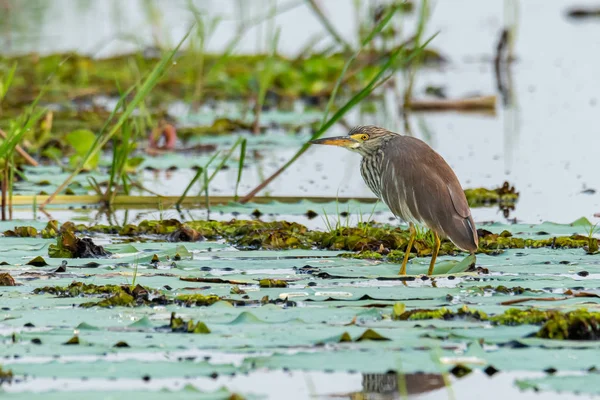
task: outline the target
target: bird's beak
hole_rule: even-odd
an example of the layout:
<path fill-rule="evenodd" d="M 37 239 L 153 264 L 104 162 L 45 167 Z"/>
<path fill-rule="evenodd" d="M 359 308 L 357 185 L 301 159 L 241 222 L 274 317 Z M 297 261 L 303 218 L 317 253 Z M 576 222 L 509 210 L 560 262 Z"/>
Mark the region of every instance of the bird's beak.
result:
<path fill-rule="evenodd" d="M 359 144 L 359 142 L 351 137 L 347 136 L 341 136 L 337 137 L 333 137 L 314 140 L 310 141 L 311 144 L 328 145 L 338 146 L 353 149 L 351 148 L 356 148 Z"/>

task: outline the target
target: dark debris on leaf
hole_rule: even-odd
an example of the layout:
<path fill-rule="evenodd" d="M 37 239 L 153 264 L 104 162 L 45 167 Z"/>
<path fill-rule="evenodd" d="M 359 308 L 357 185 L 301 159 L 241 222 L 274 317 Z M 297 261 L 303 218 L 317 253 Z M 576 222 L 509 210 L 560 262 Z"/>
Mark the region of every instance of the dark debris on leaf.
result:
<path fill-rule="evenodd" d="M 26 265 L 29 265 L 37 267 L 42 267 L 50 265 L 48 264 L 47 263 L 42 256 L 36 256 L 36 257 L 29 261 Z"/>
<path fill-rule="evenodd" d="M 62 229 L 66 224 L 66 222 L 61 228 L 61 232 L 57 238 L 57 243 L 49 245 L 48 253 L 51 258 L 102 258 L 107 257 L 111 254 L 101 246 L 94 244 L 91 238 L 83 238 L 81 239 L 75 236 L 74 230 Z"/>
<path fill-rule="evenodd" d="M 472 372 L 472 369 L 464 365 L 460 364 L 459 364 L 455 366 L 449 371 L 456 377 L 461 378 L 468 375 Z"/>
<path fill-rule="evenodd" d="M 0 273 L 0 286 L 16 286 L 16 283 L 13 277 L 8 273 Z"/>

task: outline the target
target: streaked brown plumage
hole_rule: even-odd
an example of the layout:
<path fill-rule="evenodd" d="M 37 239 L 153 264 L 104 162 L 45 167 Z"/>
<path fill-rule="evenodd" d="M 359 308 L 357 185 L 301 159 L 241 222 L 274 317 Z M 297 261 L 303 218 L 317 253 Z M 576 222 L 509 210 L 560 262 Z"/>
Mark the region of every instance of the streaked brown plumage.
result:
<path fill-rule="evenodd" d="M 438 234 L 449 239 L 458 247 L 473 254 L 478 248 L 478 238 L 476 228 L 463 190 L 455 174 L 443 158 L 424 142 L 415 138 L 398 134 L 375 126 L 360 126 L 351 130 L 348 136 L 315 140 L 313 144 L 327 144 L 345 147 L 362 155 L 361 174 L 369 187 L 390 209 L 395 216 L 409 223 L 411 238 L 400 274 L 406 273 L 406 264 L 415 235 L 414 224 L 423 224 L 435 233 L 436 243 L 428 274 L 433 274 L 433 268 L 439 248 Z"/>

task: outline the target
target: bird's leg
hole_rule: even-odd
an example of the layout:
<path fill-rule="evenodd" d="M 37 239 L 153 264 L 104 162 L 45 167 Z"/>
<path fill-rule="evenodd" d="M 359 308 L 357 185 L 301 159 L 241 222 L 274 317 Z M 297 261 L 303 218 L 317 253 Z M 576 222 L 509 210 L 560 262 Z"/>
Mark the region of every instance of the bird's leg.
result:
<path fill-rule="evenodd" d="M 410 234 L 409 241 L 407 247 L 405 251 L 405 255 L 403 261 L 399 274 L 400 275 L 406 275 L 406 265 L 408 261 L 409 255 L 416 236 L 416 231 L 413 222 L 409 223 L 409 228 Z"/>
<path fill-rule="evenodd" d="M 432 275 L 434 271 L 434 267 L 440 247 L 441 243 L 440 239 L 437 233 L 433 232 L 434 233 L 435 243 L 433 251 L 432 257 L 427 275 Z"/>

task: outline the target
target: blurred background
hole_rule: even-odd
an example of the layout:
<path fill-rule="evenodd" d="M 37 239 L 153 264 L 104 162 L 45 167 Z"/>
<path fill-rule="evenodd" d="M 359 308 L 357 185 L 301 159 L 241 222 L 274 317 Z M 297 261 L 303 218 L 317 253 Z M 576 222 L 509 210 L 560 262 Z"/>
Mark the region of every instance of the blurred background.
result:
<path fill-rule="evenodd" d="M 66 68 L 77 56 L 100 60 L 135 53 L 150 61 L 176 45 L 196 21 L 197 25 L 179 53 L 189 69 L 206 77 L 203 95 L 191 98 L 178 89 L 161 105 L 179 127 L 208 127 L 202 132 L 215 133 L 215 120 L 246 118 L 249 125 L 230 130 L 228 137 L 193 135 L 188 143 L 230 148 L 238 137 L 248 137 L 250 150 L 238 192 L 247 193 L 292 157 L 319 124 L 329 96 L 310 95 L 333 84 L 343 64 L 360 46 L 360 42 L 391 6 L 401 6 L 402 10 L 394 14 L 382 34 L 366 47 L 362 54 L 384 54 L 417 34 L 421 44 L 436 34 L 418 63 L 394 71 L 394 76 L 378 89 L 377 95 L 361 102 L 328 130 L 327 135 L 343 134 L 353 125 L 374 124 L 421 138 L 442 154 L 454 169 L 465 188 L 497 188 L 507 181 L 520 195 L 515 209 L 488 207 L 474 209 L 475 221 L 538 223 L 544 221 L 568 223 L 584 215 L 592 221 L 600 210 L 600 181 L 598 173 L 598 86 L 600 23 L 593 1 L 539 0 L 469 0 L 413 2 L 338 0 L 334 1 L 266 0 L 239 1 L 151 0 L 0 0 L 0 73 L 8 71 L 14 59 L 25 68 L 34 53 L 36 58 L 60 54 Z M 359 156 L 340 149 L 312 148 L 260 193 L 275 196 L 373 197 L 359 174 Z M 210 153 L 180 153 L 181 159 L 151 160 L 143 164 L 165 165 L 162 171 L 143 169 L 139 173 L 144 186 L 155 192 L 173 196 L 181 194 L 196 172 L 193 168 L 181 168 L 181 160 L 206 160 Z M 218 173 L 210 184 L 212 195 L 231 195 L 236 189 L 236 167 Z M 258 96 L 237 95 L 246 87 L 260 97 L 264 85 L 260 136 L 252 135 L 252 111 Z M 287 87 L 284 79 L 302 81 L 310 93 L 285 97 L 268 85 Z M 114 107 L 114 94 L 99 93 L 93 98 L 78 99 L 78 106 Z M 334 109 L 358 91 L 373 73 L 344 89 L 335 101 Z M 247 61 L 254 66 L 247 79 L 233 84 L 236 69 L 243 69 Z M 242 58 L 270 54 L 287 61 L 274 64 Z M 469 112 L 454 107 L 466 98 L 484 102 Z M 14 84 L 6 99 L 26 92 L 26 80 Z M 174 79 L 179 63 L 176 57 L 168 76 Z M 208 89 L 235 94 L 223 96 L 206 94 Z M 285 70 L 298 68 L 298 76 Z M 38 77 L 36 82 L 55 78 Z M 271 75 L 260 73 L 270 67 Z M 408 99 L 415 107 L 405 106 Z"/>

